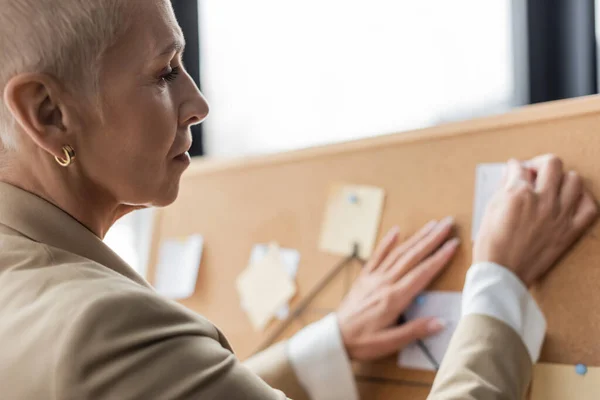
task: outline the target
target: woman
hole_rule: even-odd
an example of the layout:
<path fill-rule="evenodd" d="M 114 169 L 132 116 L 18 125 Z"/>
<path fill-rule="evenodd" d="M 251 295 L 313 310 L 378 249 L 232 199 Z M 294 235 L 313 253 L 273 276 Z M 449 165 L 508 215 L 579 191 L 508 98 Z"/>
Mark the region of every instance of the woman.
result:
<path fill-rule="evenodd" d="M 297 399 L 357 399 L 348 359 L 367 360 L 389 355 L 413 340 L 440 332 L 444 322 L 431 319 L 416 320 L 396 328 L 393 321 L 450 261 L 459 246 L 458 240 L 451 238 L 452 218 L 430 223 L 408 241 L 396 247 L 398 230 L 391 230 L 378 247 L 338 312 L 298 333 L 290 342 L 273 347 L 248 362 L 249 369 L 236 360 L 223 334 L 207 320 L 157 295 L 147 283 L 100 241 L 116 219 L 138 208 L 169 205 L 177 197 L 179 180 L 190 161 L 187 151 L 191 146 L 190 126 L 202 122 L 208 113 L 208 106 L 181 64 L 183 39 L 168 0 L 17 0 L 3 2 L 0 11 L 0 85 L 3 95 L 0 114 L 3 149 L 0 159 L 0 320 L 0 385 L 3 399 L 284 399 L 285 395 L 267 385 L 265 381 Z M 565 189 L 576 199 L 566 207 L 581 219 L 576 226 L 558 229 L 555 235 L 540 242 L 543 247 L 567 232 L 574 240 L 593 219 L 589 196 L 576 187 Z M 490 239 L 481 260 L 492 261 L 498 246 Z"/>

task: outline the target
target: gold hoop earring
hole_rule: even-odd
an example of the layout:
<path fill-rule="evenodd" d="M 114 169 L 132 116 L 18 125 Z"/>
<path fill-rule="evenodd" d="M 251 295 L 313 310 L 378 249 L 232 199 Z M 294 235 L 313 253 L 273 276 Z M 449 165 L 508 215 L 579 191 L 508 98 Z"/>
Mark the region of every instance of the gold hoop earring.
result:
<path fill-rule="evenodd" d="M 63 158 L 55 157 L 56 162 L 61 166 L 63 167 L 67 167 L 71 165 L 75 160 L 75 152 L 73 148 L 69 145 L 65 145 L 62 149 L 64 154 L 65 154 L 65 158 Z"/>

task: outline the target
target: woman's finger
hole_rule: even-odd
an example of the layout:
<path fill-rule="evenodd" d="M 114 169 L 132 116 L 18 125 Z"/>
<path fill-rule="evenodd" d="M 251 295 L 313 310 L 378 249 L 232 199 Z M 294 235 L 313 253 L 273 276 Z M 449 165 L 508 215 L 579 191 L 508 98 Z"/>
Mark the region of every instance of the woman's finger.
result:
<path fill-rule="evenodd" d="M 401 277 L 393 276 L 390 279 L 397 282 L 394 286 L 394 293 L 398 294 L 397 300 L 393 301 L 398 306 L 397 314 L 400 314 L 413 300 L 420 293 L 429 285 L 449 263 L 452 258 L 455 254 L 460 244 L 460 239 L 455 238 L 448 241 L 432 255 Z"/>
<path fill-rule="evenodd" d="M 560 209 L 571 216 L 574 212 L 583 192 L 583 183 L 581 178 L 575 171 L 569 171 L 564 177 L 562 186 L 560 190 Z"/>
<path fill-rule="evenodd" d="M 512 159 L 508 161 L 505 182 L 505 188 L 509 188 L 518 186 L 524 183 L 533 186 L 532 177 L 532 173 L 529 169 L 524 167 L 518 160 Z"/>
<path fill-rule="evenodd" d="M 441 222 L 428 234 L 399 257 L 393 265 L 387 269 L 385 273 L 392 282 L 396 281 L 406 274 L 428 257 L 446 241 L 451 233 L 454 223 L 454 218 L 448 217 Z"/>
<path fill-rule="evenodd" d="M 573 217 L 573 226 L 575 229 L 575 236 L 578 237 L 598 218 L 598 206 L 593 196 L 589 191 L 585 190 L 580 199 Z"/>
<path fill-rule="evenodd" d="M 369 351 L 369 354 L 365 354 L 360 359 L 374 359 L 383 357 L 399 351 L 418 339 L 422 339 L 441 332 L 445 327 L 445 321 L 435 318 L 421 318 L 407 322 L 403 324 L 374 334 L 370 339 L 365 351 Z"/>
<path fill-rule="evenodd" d="M 419 230 L 419 231 L 406 241 L 395 248 L 385 259 L 378 268 L 381 271 L 385 271 L 391 267 L 407 250 L 411 248 L 415 245 L 425 237 L 437 226 L 438 222 L 434 220 L 428 223 Z"/>
<path fill-rule="evenodd" d="M 537 176 L 535 184 L 536 193 L 544 193 L 551 197 L 555 197 L 559 192 L 563 175 L 563 161 L 555 155 L 549 154 L 543 156 L 537 157 L 528 162 L 528 165 L 537 171 Z"/>
<path fill-rule="evenodd" d="M 562 237 L 559 244 L 549 248 L 541 254 L 533 265 L 526 271 L 522 273 L 524 282 L 532 282 L 542 278 L 549 271 L 566 249 L 573 245 L 584 233 L 597 218 L 598 214 L 598 207 L 593 197 L 590 192 L 584 190 L 576 202 L 577 204 L 572 207 L 572 211 L 567 211 L 568 218 L 571 218 L 570 224 L 564 224 L 562 230 L 554 231 Z"/>
<path fill-rule="evenodd" d="M 391 228 L 377 246 L 373 254 L 369 260 L 365 265 L 364 270 L 368 272 L 372 271 L 377 268 L 380 264 L 386 257 L 396 242 L 399 234 L 399 229 L 396 225 L 395 227 Z"/>

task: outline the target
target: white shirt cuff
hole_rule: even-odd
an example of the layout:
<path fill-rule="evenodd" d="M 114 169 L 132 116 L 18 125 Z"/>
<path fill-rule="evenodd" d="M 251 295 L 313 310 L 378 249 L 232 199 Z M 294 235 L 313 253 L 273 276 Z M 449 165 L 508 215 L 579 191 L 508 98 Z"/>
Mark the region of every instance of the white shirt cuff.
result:
<path fill-rule="evenodd" d="M 536 302 L 520 279 L 508 269 L 492 262 L 484 262 L 472 266 L 468 271 L 463 292 L 462 309 L 463 316 L 474 314 L 486 315 L 497 319 L 512 327 L 519 335 L 527 348 L 533 363 L 538 362 L 546 331 L 547 324 L 544 316 Z"/>
<path fill-rule="evenodd" d="M 306 327 L 290 339 L 288 346 L 288 355 L 293 368 L 300 382 L 312 400 L 358 400 L 359 396 L 351 365 L 344 346 L 336 315 L 331 314 L 321 320 Z"/>

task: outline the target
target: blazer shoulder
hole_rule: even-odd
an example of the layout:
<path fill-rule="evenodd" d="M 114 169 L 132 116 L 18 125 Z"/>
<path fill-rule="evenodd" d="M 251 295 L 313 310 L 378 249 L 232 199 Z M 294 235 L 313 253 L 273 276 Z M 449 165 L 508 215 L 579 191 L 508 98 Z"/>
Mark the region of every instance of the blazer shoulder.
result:
<path fill-rule="evenodd" d="M 205 319 L 177 304 L 161 297 L 146 288 L 115 284 L 95 293 L 92 299 L 85 300 L 65 328 L 61 340 L 55 347 L 60 359 L 56 369 L 58 398 L 112 398 L 118 394 L 124 398 L 181 398 L 282 399 L 282 395 L 274 391 L 239 362 L 214 325 Z"/>

